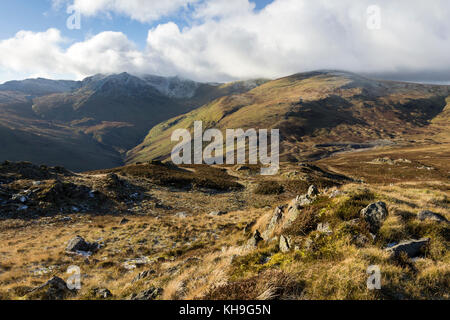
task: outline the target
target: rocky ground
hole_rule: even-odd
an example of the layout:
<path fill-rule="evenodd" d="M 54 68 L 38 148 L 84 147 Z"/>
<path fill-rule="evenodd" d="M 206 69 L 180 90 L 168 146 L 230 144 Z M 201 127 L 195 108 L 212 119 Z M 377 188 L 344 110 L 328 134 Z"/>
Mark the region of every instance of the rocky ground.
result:
<path fill-rule="evenodd" d="M 175 166 L 158 162 L 143 163 L 115 169 L 81 173 L 25 163 L 2 163 L 0 170 L 0 299 L 450 299 L 449 177 L 450 169 L 444 146 L 439 146 L 440 152 L 426 153 L 415 150 L 382 149 L 340 155 L 313 163 L 283 163 L 278 176 L 261 177 L 257 166 Z M 381 273 L 381 290 L 368 290 L 367 283 L 369 266 L 377 266 Z M 69 287 L 79 270 L 81 287 Z"/>

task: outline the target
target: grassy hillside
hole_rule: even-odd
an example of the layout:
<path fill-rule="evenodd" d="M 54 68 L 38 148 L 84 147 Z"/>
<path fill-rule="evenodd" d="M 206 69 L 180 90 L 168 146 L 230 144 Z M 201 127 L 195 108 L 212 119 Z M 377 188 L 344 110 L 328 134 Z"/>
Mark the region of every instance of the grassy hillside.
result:
<path fill-rule="evenodd" d="M 281 144 L 283 159 L 287 160 L 320 158 L 347 147 L 338 144 L 365 143 L 382 144 L 386 142 L 381 140 L 401 141 L 411 135 L 416 135 L 427 130 L 431 121 L 439 115 L 444 124 L 448 117 L 444 111 L 450 90 L 448 86 L 435 86 L 371 80 L 350 73 L 332 72 L 312 72 L 292 76 L 268 82 L 246 93 L 220 98 L 194 111 L 171 119 L 160 124 L 153 128 L 142 143 L 128 153 L 128 162 L 144 161 L 158 158 L 167 158 L 174 144 L 169 140 L 174 129 L 185 128 L 192 130 L 194 121 L 201 120 L 206 128 L 215 127 L 224 131 L 228 128 L 279 128 L 282 136 Z"/>

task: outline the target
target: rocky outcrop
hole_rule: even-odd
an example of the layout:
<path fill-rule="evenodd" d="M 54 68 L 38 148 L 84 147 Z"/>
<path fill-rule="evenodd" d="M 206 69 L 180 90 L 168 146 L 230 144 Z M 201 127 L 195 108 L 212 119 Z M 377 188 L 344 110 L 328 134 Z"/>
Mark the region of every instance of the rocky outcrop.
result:
<path fill-rule="evenodd" d="M 386 219 L 388 215 L 388 211 L 385 202 L 377 202 L 371 204 L 365 208 L 361 210 L 360 214 L 365 221 L 369 224 L 369 228 L 372 233 L 377 233 L 381 227 L 382 224 Z"/>
<path fill-rule="evenodd" d="M 268 239 L 270 238 L 276 228 L 281 222 L 283 218 L 283 212 L 284 208 L 281 206 L 280 206 L 275 209 L 271 219 L 266 230 L 264 232 L 262 237 L 267 240 Z"/>

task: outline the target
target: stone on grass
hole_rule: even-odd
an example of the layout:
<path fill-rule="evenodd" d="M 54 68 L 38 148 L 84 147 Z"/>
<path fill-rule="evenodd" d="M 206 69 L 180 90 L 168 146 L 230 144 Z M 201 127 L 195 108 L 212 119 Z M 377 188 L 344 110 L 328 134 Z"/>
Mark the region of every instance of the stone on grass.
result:
<path fill-rule="evenodd" d="M 430 241 L 430 238 L 423 238 L 419 240 L 409 240 L 403 241 L 398 244 L 386 249 L 386 251 L 391 252 L 394 256 L 398 256 L 403 253 L 407 254 L 408 257 L 413 258 L 421 255 L 422 254 L 424 249 L 426 248 Z"/>
<path fill-rule="evenodd" d="M 91 254 L 95 252 L 99 249 L 100 245 L 97 243 L 90 243 L 86 241 L 81 237 L 80 236 L 76 236 L 70 240 L 66 248 L 66 252 L 71 253 L 91 253 Z"/>
<path fill-rule="evenodd" d="M 362 209 L 360 213 L 362 217 L 369 224 L 369 228 L 372 233 L 377 233 L 381 227 L 382 224 L 386 219 L 388 215 L 388 211 L 385 202 L 377 202 L 369 205 L 366 208 Z"/>
<path fill-rule="evenodd" d="M 438 223 L 444 222 L 448 223 L 448 220 L 443 216 L 439 214 L 426 210 L 425 211 L 421 211 L 418 215 L 418 219 L 422 221 L 428 220 L 431 221 L 440 222 Z"/>

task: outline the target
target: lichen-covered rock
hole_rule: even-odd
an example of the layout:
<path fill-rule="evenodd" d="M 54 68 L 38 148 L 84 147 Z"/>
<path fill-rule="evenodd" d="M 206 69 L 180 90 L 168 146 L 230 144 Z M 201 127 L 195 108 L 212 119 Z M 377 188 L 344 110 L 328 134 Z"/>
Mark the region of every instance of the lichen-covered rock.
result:
<path fill-rule="evenodd" d="M 365 208 L 361 210 L 360 214 L 365 221 L 369 224 L 369 228 L 372 233 L 377 233 L 381 227 L 382 224 L 386 219 L 388 215 L 388 211 L 385 202 L 377 202 L 371 204 Z"/>

